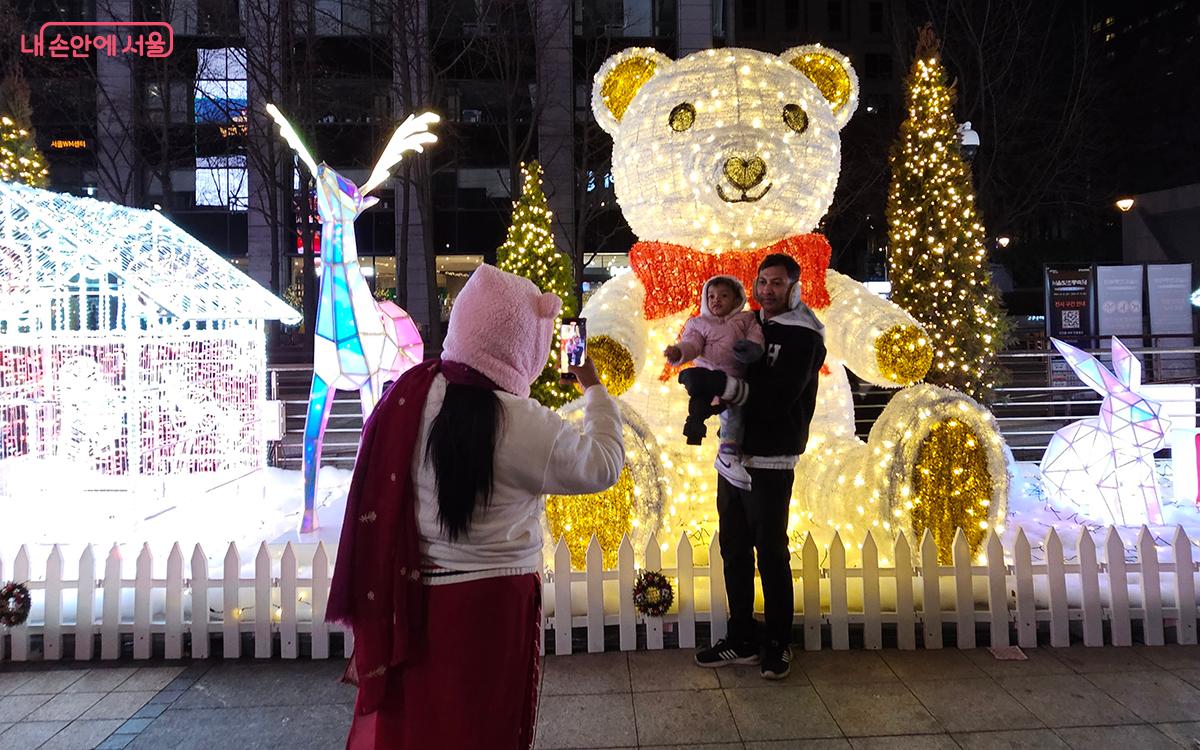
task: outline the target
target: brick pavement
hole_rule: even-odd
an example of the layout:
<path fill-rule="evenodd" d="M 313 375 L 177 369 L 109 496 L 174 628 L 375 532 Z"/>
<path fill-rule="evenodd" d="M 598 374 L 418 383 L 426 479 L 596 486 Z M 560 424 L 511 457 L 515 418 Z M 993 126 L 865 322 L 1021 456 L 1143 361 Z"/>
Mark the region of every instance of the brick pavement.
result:
<path fill-rule="evenodd" d="M 1027 661 L 998 661 L 987 650 L 798 652 L 791 678 L 775 684 L 760 680 L 754 667 L 703 670 L 691 664 L 691 650 L 548 657 L 544 670 L 537 741 L 538 749 L 699 747 L 709 750 L 875 748 L 1196 748 L 1200 739 L 1200 647 L 1071 648 L 1029 650 Z M 344 661 L 210 661 L 190 663 L 0 664 L 0 750 L 81 750 L 121 748 L 140 750 L 238 748 L 336 749 L 342 746 L 352 707 L 354 689 L 338 683 Z"/>

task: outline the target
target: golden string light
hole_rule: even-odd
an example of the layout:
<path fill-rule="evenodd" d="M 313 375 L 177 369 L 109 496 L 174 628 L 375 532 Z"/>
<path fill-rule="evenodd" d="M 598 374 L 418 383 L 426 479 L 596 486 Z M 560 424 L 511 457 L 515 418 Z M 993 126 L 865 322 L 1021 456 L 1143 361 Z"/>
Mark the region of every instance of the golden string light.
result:
<path fill-rule="evenodd" d="M 630 469 L 624 468 L 615 486 L 598 493 L 568 496 L 549 496 L 546 501 L 546 516 L 551 539 L 565 538 L 571 554 L 572 566 L 578 569 L 586 568 L 586 550 L 594 534 L 601 547 L 606 568 L 616 567 L 618 549 L 624 535 L 633 529 L 634 483 Z"/>
<path fill-rule="evenodd" d="M 48 171 L 44 157 L 37 148 L 31 133 L 17 124 L 14 120 L 7 116 L 0 116 L 0 180 L 12 182 L 17 182 L 35 187 L 45 187 L 48 182 Z"/>
<path fill-rule="evenodd" d="M 929 528 L 938 544 L 940 564 L 952 563 L 952 542 L 957 529 L 963 529 L 973 556 L 978 552 L 987 533 L 992 482 L 984 442 L 969 425 L 959 419 L 949 419 L 932 425 L 928 438 L 922 443 L 917 456 L 912 495 L 912 529 L 917 539 Z"/>
<path fill-rule="evenodd" d="M 628 350 L 609 336 L 603 334 L 588 338 L 587 344 L 588 354 L 596 368 L 604 385 L 611 394 L 619 395 L 625 392 L 632 386 L 636 374 L 634 362 Z"/>
<path fill-rule="evenodd" d="M 887 211 L 891 249 L 889 261 L 893 300 L 914 315 L 927 332 L 934 354 L 927 381 L 959 389 L 981 400 L 989 397 L 1001 373 L 994 359 L 1006 335 L 1006 323 L 988 271 L 984 228 L 977 214 L 971 172 L 962 157 L 953 108 L 955 95 L 937 53 L 936 39 L 928 35 L 908 77 L 907 105 L 908 113 L 890 157 L 892 172 Z"/>
<path fill-rule="evenodd" d="M 876 358 L 880 371 L 890 380 L 901 385 L 910 385 L 920 380 L 928 371 L 932 362 L 933 353 L 924 330 L 920 326 L 906 325 L 897 325 L 889 328 L 876 338 L 874 346 Z"/>

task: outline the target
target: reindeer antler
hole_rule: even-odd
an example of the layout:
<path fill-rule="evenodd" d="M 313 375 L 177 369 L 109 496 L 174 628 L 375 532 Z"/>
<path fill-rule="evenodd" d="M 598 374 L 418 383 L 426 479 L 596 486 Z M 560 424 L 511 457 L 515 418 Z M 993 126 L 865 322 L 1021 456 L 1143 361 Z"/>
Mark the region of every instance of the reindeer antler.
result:
<path fill-rule="evenodd" d="M 268 103 L 265 108 L 279 126 L 281 134 L 288 144 L 297 154 L 301 160 L 309 169 L 314 177 L 317 175 L 317 164 L 315 160 L 306 148 L 294 128 L 275 105 Z"/>
<path fill-rule="evenodd" d="M 389 141 L 368 180 L 359 189 L 360 194 L 365 195 L 390 177 L 390 171 L 401 159 L 405 151 L 423 152 L 423 144 L 430 144 L 437 141 L 437 136 L 429 131 L 429 126 L 440 121 L 440 116 L 431 112 L 426 112 L 419 115 L 409 115 L 397 129 Z"/>

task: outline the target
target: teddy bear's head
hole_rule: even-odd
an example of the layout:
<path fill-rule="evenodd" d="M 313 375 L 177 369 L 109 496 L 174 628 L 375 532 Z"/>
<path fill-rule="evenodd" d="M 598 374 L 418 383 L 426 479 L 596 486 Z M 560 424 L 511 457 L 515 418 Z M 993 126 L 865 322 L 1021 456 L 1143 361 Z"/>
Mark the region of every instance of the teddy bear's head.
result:
<path fill-rule="evenodd" d="M 641 240 L 676 243 L 711 251 L 766 246 L 792 235 L 810 232 L 826 212 L 833 197 L 840 168 L 840 131 L 857 107 L 858 80 L 848 60 L 838 52 L 810 44 L 778 55 L 737 48 L 704 50 L 674 62 L 652 48 L 629 48 L 609 58 L 595 75 L 591 105 L 599 124 L 614 138 L 612 170 L 618 200 L 633 231 Z"/>

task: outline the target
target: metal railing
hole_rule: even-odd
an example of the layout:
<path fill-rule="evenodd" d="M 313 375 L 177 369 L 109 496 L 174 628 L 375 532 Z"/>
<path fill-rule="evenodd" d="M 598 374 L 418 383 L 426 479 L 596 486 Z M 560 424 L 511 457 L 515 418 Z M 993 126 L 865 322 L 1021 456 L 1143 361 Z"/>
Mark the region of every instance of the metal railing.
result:
<path fill-rule="evenodd" d="M 1056 431 L 1073 421 L 1098 414 L 1103 398 L 1068 373 L 1074 385 L 1050 385 L 1050 365 L 1061 356 L 1055 350 L 1005 351 L 999 358 L 1012 377 L 1009 384 L 996 390 L 996 398 L 990 407 L 1016 460 L 1034 461 L 1039 459 Z M 291 468 L 300 467 L 302 436 L 311 368 L 304 365 L 281 365 L 269 367 L 270 398 L 283 400 L 285 407 L 287 437 L 272 446 L 271 461 L 273 465 Z M 357 393 L 340 392 L 334 402 L 324 444 L 323 463 L 349 468 L 353 463 L 361 428 L 361 416 Z M 1155 379 L 1162 355 L 1174 357 L 1171 371 L 1180 372 L 1178 356 L 1189 355 L 1193 358 L 1193 372 L 1200 373 L 1200 346 L 1176 349 L 1144 348 L 1132 350 L 1143 363 L 1145 383 L 1196 383 L 1194 378 Z M 895 391 L 866 385 L 855 392 L 855 430 L 864 439 Z M 1091 350 L 1103 359 L 1108 353 L 1104 350 Z M 1200 399 L 1195 400 L 1200 412 Z"/>

